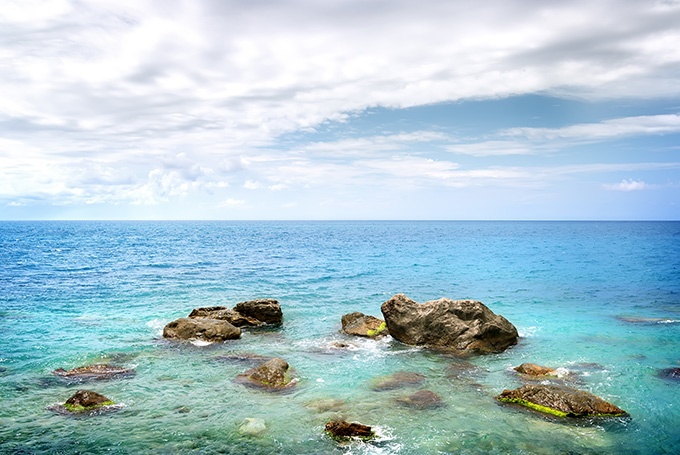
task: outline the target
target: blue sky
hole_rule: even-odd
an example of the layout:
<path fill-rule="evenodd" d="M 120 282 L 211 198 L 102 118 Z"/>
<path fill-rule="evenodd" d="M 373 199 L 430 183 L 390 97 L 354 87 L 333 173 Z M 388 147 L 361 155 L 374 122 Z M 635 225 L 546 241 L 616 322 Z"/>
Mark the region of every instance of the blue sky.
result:
<path fill-rule="evenodd" d="M 4 1 L 0 14 L 0 219 L 680 219 L 680 26 L 680 0 L 654 0 L 453 2 L 446 0 L 320 0 L 54 1 Z"/>

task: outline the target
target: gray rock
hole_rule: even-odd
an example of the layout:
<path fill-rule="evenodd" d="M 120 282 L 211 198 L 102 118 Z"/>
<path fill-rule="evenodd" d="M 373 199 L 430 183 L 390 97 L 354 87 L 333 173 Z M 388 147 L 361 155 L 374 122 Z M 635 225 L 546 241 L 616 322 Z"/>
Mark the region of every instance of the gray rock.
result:
<path fill-rule="evenodd" d="M 184 340 L 188 340 L 195 339 L 210 342 L 221 342 L 227 340 L 240 338 L 241 330 L 224 320 L 181 318 L 167 324 L 164 328 L 163 335 L 166 338 Z"/>
<path fill-rule="evenodd" d="M 402 294 L 398 294 L 382 304 L 381 309 L 391 336 L 405 344 L 420 345 L 447 350 L 459 354 L 481 354 L 501 352 L 518 342 L 518 333 L 515 327 L 505 318 L 494 313 L 481 302 L 472 300 L 453 300 L 445 298 L 420 304 Z"/>
<path fill-rule="evenodd" d="M 221 306 L 217 306 L 213 307 L 208 307 L 196 308 L 190 313 L 188 317 L 194 319 L 210 319 L 225 320 L 237 327 L 255 327 L 263 325 L 264 322 L 252 317 L 245 316 L 234 310 Z"/>
<path fill-rule="evenodd" d="M 238 430 L 239 434 L 252 436 L 256 436 L 261 434 L 267 430 L 266 424 L 264 420 L 259 418 L 246 418 L 240 426 Z"/>

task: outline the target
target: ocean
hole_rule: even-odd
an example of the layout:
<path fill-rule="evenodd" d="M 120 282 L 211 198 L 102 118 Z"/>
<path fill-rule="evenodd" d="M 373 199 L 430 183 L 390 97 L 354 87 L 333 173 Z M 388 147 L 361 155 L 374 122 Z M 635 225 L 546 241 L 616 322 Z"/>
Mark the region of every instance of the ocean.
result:
<path fill-rule="evenodd" d="M 223 222 L 34 221 L 0 223 L 0 454 L 125 454 L 680 454 L 680 381 L 664 378 L 660 371 L 680 366 L 680 222 L 322 221 Z M 461 360 L 446 354 L 402 344 L 390 338 L 375 340 L 353 338 L 339 333 L 342 314 L 358 311 L 382 318 L 380 305 L 398 292 L 420 302 L 441 298 L 479 300 L 514 324 L 520 333 L 519 343 L 504 352 Z M 493 397 L 524 384 L 512 368 L 526 361 L 559 369 L 570 385 L 593 393 L 626 410 L 631 417 L 602 420 L 558 419 L 499 403 Z M 244 331 L 242 339 L 209 345 L 173 342 L 162 338 L 163 326 L 197 307 L 226 306 L 258 298 L 276 298 L 285 314 L 282 328 Z M 288 393 L 270 393 L 244 387 L 233 379 L 250 367 L 248 356 L 280 356 L 290 364 L 299 383 Z M 71 417 L 48 410 L 82 388 L 98 391 L 121 405 L 120 409 L 99 415 Z M 50 372 L 103 362 L 135 369 L 135 376 L 80 384 L 65 382 Z M 324 435 L 324 424 L 335 417 L 370 425 L 379 433 L 375 441 L 339 443 Z M 416 388 L 375 391 L 376 380 L 400 371 L 421 373 L 426 381 Z M 403 407 L 396 399 L 423 387 L 442 396 L 443 407 L 421 410 Z M 248 418 L 264 420 L 265 431 L 244 435 L 240 425 Z"/>

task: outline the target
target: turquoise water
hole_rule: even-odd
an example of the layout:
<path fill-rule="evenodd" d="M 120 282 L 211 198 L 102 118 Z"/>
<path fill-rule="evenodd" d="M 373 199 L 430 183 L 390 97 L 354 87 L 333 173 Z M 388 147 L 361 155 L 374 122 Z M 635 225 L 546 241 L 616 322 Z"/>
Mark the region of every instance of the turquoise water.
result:
<path fill-rule="evenodd" d="M 648 454 L 680 452 L 680 383 L 657 377 L 659 369 L 680 366 L 680 222 L 3 222 L 0 229 L 0 453 L 218 454 L 427 453 L 617 453 Z M 398 292 L 421 302 L 442 297 L 478 299 L 516 325 L 522 337 L 518 345 L 503 353 L 461 361 L 442 354 L 402 345 L 388 338 L 378 341 L 347 338 L 339 333 L 341 315 L 357 310 L 380 317 L 380 304 Z M 558 421 L 495 403 L 493 396 L 522 384 L 510 369 L 525 361 L 562 368 L 572 385 L 592 392 L 628 411 L 632 418 L 606 421 Z M 162 340 L 162 326 L 200 306 L 233 305 L 247 299 L 274 297 L 282 304 L 285 321 L 282 329 L 246 332 L 241 339 L 205 347 Z M 251 365 L 228 357 L 233 353 L 252 353 L 286 358 L 299 381 L 293 393 L 273 394 L 245 388 L 232 380 Z M 418 388 L 376 392 L 371 387 L 376 378 L 398 371 L 413 371 L 426 375 L 424 387 L 441 395 L 446 406 L 431 411 L 402 408 L 394 399 Z M 46 408 L 64 401 L 79 388 L 93 389 L 124 405 L 121 410 L 97 416 L 72 418 L 53 413 Z M 133 378 L 78 384 L 62 383 L 49 372 L 103 361 L 136 369 Z M 381 436 L 374 442 L 339 445 L 323 434 L 324 423 L 338 417 L 374 426 Z M 241 435 L 238 428 L 246 418 L 263 418 L 268 429 L 258 436 Z M 663 318 L 664 323 L 630 323 L 619 317 Z M 347 350 L 333 347 L 337 341 L 351 344 Z M 319 406 L 320 400 L 336 400 L 335 406 Z"/>

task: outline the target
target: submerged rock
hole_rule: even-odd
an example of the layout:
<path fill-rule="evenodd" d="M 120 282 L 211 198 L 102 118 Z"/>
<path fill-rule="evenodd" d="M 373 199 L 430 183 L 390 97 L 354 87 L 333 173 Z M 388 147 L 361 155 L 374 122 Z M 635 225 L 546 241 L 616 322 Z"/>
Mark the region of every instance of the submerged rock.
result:
<path fill-rule="evenodd" d="M 91 414 L 95 412 L 118 408 L 113 401 L 105 396 L 93 391 L 87 390 L 78 390 L 75 394 L 70 397 L 66 402 L 61 405 L 54 406 L 49 409 L 62 414 Z"/>
<path fill-rule="evenodd" d="M 409 395 L 397 398 L 396 401 L 400 404 L 407 407 L 420 410 L 431 409 L 442 407 L 444 403 L 439 395 L 429 390 L 421 390 Z"/>
<path fill-rule="evenodd" d="M 252 317 L 245 316 L 234 310 L 221 306 L 216 306 L 212 307 L 208 307 L 196 308 L 190 313 L 188 317 L 194 319 L 209 319 L 224 320 L 237 327 L 257 327 L 265 324 L 264 322 Z"/>
<path fill-rule="evenodd" d="M 238 303 L 234 308 L 234 310 L 244 316 L 256 319 L 270 325 L 281 325 L 283 322 L 283 316 L 280 304 L 276 299 L 257 299 L 255 300 L 247 301 Z"/>
<path fill-rule="evenodd" d="M 617 319 L 623 322 L 634 324 L 647 324 L 651 325 L 656 324 L 672 324 L 680 322 L 680 320 L 671 318 L 655 317 L 648 317 L 626 316 L 616 316 Z"/>
<path fill-rule="evenodd" d="M 328 422 L 325 426 L 325 430 L 333 439 L 344 439 L 354 437 L 365 439 L 369 439 L 375 437 L 375 433 L 372 431 L 372 427 L 357 423 L 350 423 L 346 421 L 338 420 Z"/>
<path fill-rule="evenodd" d="M 666 379 L 674 380 L 676 381 L 680 381 L 680 368 L 678 367 L 674 367 L 672 368 L 668 368 L 659 370 L 659 374 L 658 372 L 659 377 Z"/>
<path fill-rule="evenodd" d="M 278 391 L 287 389 L 294 386 L 296 382 L 290 379 L 288 374 L 289 364 L 284 360 L 280 358 L 274 358 L 237 376 L 236 382 L 245 385 L 272 391 Z"/>
<path fill-rule="evenodd" d="M 342 331 L 347 334 L 357 336 L 374 338 L 384 336 L 388 334 L 385 322 L 373 316 L 366 315 L 360 312 L 354 312 L 342 316 Z"/>
<path fill-rule="evenodd" d="M 472 300 L 453 300 L 445 298 L 420 304 L 412 300 L 403 294 L 398 294 L 382 304 L 381 309 L 391 336 L 401 342 L 411 345 L 421 345 L 448 350 L 460 354 L 483 354 L 500 352 L 517 343 L 518 333 L 515 327 L 505 318 L 494 313 L 481 302 Z"/>
<path fill-rule="evenodd" d="M 252 436 L 256 436 L 261 434 L 267 430 L 266 424 L 264 420 L 259 418 L 245 418 L 238 430 L 239 434 Z"/>
<path fill-rule="evenodd" d="M 400 388 L 417 386 L 421 384 L 426 380 L 426 376 L 422 374 L 414 372 L 397 372 L 392 374 L 378 378 L 373 383 L 372 389 L 376 391 L 386 391 Z"/>
<path fill-rule="evenodd" d="M 241 334 L 241 330 L 224 320 L 181 318 L 167 324 L 164 328 L 163 335 L 166 338 L 184 340 L 190 340 L 194 339 L 209 342 L 221 342 L 227 340 L 240 338 Z"/>
<path fill-rule="evenodd" d="M 345 403 L 342 399 L 326 398 L 318 398 L 320 399 L 313 400 L 305 404 L 305 408 L 318 413 L 322 413 L 334 411 L 342 411 L 345 407 Z"/>
<path fill-rule="evenodd" d="M 512 368 L 516 371 L 521 374 L 534 377 L 547 376 L 557 376 L 557 370 L 547 367 L 538 365 L 531 363 L 524 363 L 519 366 Z"/>
<path fill-rule="evenodd" d="M 99 380 L 121 378 L 134 376 L 136 370 L 108 364 L 92 364 L 94 365 L 83 366 L 67 370 L 59 368 L 51 372 L 54 375 L 74 381 Z"/>
<path fill-rule="evenodd" d="M 610 403 L 588 392 L 564 386 L 550 385 L 526 385 L 514 390 L 504 390 L 496 399 L 501 402 L 517 404 L 545 413 L 561 417 L 611 417 L 628 416 L 625 411 Z"/>

